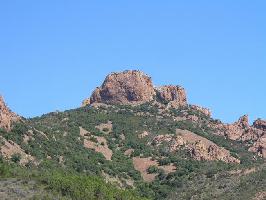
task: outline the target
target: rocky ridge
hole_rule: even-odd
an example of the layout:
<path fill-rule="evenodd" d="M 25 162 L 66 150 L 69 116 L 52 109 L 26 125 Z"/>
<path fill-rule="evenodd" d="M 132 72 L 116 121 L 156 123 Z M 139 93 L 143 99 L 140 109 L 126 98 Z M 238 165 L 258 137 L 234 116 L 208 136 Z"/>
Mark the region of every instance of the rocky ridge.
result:
<path fill-rule="evenodd" d="M 9 131 L 11 129 L 12 123 L 13 122 L 17 121 L 21 118 L 20 117 L 9 109 L 5 103 L 3 98 L 4 97 L 0 96 L 0 128 L 2 128 Z"/>
<path fill-rule="evenodd" d="M 189 153 L 191 157 L 195 159 L 200 161 L 203 160 L 219 160 L 228 163 L 240 163 L 240 160 L 235 158 L 231 156 L 229 151 L 202 137 L 197 135 L 196 134 L 186 130 L 177 129 L 176 131 L 176 135 L 159 135 L 154 138 L 152 144 L 157 146 L 162 144 L 163 142 L 167 142 L 169 145 L 169 151 L 172 152 L 178 151 L 180 149 L 186 149 Z"/>
<path fill-rule="evenodd" d="M 232 124 L 224 124 L 220 122 L 221 123 L 215 124 L 210 124 L 210 126 L 216 130 L 216 134 L 225 136 L 227 138 L 232 140 L 239 141 L 246 143 L 249 147 L 249 150 L 253 152 L 258 153 L 258 155 L 263 157 L 266 158 L 266 131 L 265 127 L 266 121 L 259 119 L 254 122 L 252 126 L 249 123 L 249 119 L 248 115 L 243 115 L 245 116 L 240 117 L 238 121 Z"/>
<path fill-rule="evenodd" d="M 193 110 L 201 113 L 208 117 L 211 117 L 211 110 L 195 105 L 188 105 L 186 92 L 184 88 L 180 86 L 168 85 L 157 87 L 153 85 L 151 77 L 140 71 L 136 70 L 127 70 L 120 73 L 112 73 L 107 76 L 101 86 L 95 89 L 90 98 L 85 99 L 82 104 L 82 106 L 100 104 L 136 105 L 154 101 L 158 106 L 163 108 L 163 110 L 171 108 L 177 109 L 182 108 L 186 108 L 188 107 Z M 249 125 L 249 120 L 247 115 L 244 115 L 236 122 L 232 124 L 225 124 L 221 122 L 208 124 L 214 130 L 215 134 L 222 135 L 229 139 L 245 142 L 249 145 L 251 151 L 256 152 L 261 156 L 266 157 L 266 146 L 264 136 L 265 138 L 266 126 L 266 121 L 259 119 L 254 122 L 252 126 Z M 197 122 L 199 118 L 195 115 L 190 115 L 185 119 L 192 121 Z M 252 143 L 251 147 L 249 143 Z"/>
<path fill-rule="evenodd" d="M 120 73 L 112 73 L 107 76 L 103 83 L 101 87 L 97 87 L 92 94 L 90 98 L 84 100 L 82 104 L 84 106 L 89 105 L 95 103 L 118 104 L 126 105 L 129 104 L 140 104 L 144 103 L 149 102 L 157 98 L 162 101 L 167 103 L 171 106 L 176 108 L 178 107 L 187 106 L 187 99 L 185 90 L 181 87 L 172 85 L 159 87 L 154 87 L 151 78 L 142 72 L 137 70 L 127 70 Z"/>

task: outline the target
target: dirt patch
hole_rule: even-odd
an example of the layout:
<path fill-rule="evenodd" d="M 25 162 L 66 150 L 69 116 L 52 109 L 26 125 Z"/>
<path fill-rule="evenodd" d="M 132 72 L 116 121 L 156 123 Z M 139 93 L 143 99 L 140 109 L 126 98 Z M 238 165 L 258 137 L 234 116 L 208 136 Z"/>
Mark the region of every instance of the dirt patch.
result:
<path fill-rule="evenodd" d="M 23 135 L 23 143 L 29 144 L 27 143 L 31 140 L 34 140 L 33 135 L 34 135 L 32 130 L 28 130 L 28 132 L 27 133 Z"/>
<path fill-rule="evenodd" d="M 171 163 L 171 165 L 163 166 L 159 166 L 158 161 L 152 159 L 151 157 L 147 158 L 134 157 L 133 160 L 133 164 L 135 169 L 140 172 L 142 177 L 145 182 L 151 182 L 155 180 L 155 177 L 159 174 L 150 174 L 146 171 L 152 166 L 156 166 L 160 169 L 162 169 L 164 170 L 166 174 L 168 174 L 172 172 L 176 171 L 175 165 L 174 167 Z"/>
<path fill-rule="evenodd" d="M 145 182 L 151 182 L 155 180 L 155 177 L 159 174 L 149 174 L 147 173 L 147 169 L 151 166 L 156 166 L 159 164 L 156 161 L 152 161 L 151 158 L 146 158 L 134 157 L 133 160 L 133 164 L 135 169 L 141 173 L 141 175 Z"/>
<path fill-rule="evenodd" d="M 113 126 L 111 121 L 106 122 L 108 123 L 103 123 L 95 127 L 97 129 L 106 134 L 110 134 L 108 133 L 112 132 L 112 130 Z"/>
<path fill-rule="evenodd" d="M 111 160 L 112 155 L 113 153 L 111 149 L 109 149 L 107 142 L 107 140 L 103 137 L 91 135 L 91 133 L 84 129 L 85 128 L 79 127 L 80 131 L 80 136 L 84 137 L 84 147 L 89 149 L 93 149 L 97 152 L 102 153 L 106 159 L 107 160 Z"/>
<path fill-rule="evenodd" d="M 124 155 L 128 156 L 132 156 L 131 155 L 134 151 L 134 149 L 129 149 L 125 151 L 124 154 Z"/>
<path fill-rule="evenodd" d="M 90 132 L 89 132 L 83 128 L 81 127 L 79 127 L 80 131 L 80 136 L 85 137 L 90 135 Z"/>
<path fill-rule="evenodd" d="M 92 137 L 96 138 L 97 142 L 95 142 L 85 139 L 84 142 L 84 147 L 91 149 L 93 149 L 97 152 L 102 153 L 106 159 L 107 160 L 111 160 L 112 156 L 113 153 L 111 149 L 109 149 L 106 139 L 104 137 L 94 136 Z"/>

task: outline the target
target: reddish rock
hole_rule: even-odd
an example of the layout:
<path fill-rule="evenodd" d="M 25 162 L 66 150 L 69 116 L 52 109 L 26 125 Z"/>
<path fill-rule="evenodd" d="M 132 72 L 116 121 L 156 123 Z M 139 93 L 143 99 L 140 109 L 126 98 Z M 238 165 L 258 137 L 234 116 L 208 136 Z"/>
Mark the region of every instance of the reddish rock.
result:
<path fill-rule="evenodd" d="M 211 111 L 209 109 L 201 107 L 201 106 L 194 105 L 190 105 L 190 107 L 192 110 L 196 110 L 196 111 L 200 112 L 209 117 L 211 117 Z"/>
<path fill-rule="evenodd" d="M 120 104 L 124 105 L 131 104 L 140 104 L 148 102 L 154 100 L 157 93 L 158 98 L 168 103 L 168 106 L 174 107 L 174 108 L 187 106 L 187 99 L 185 90 L 182 87 L 169 85 L 170 86 L 164 86 L 157 88 L 153 86 L 151 78 L 142 72 L 135 70 L 129 70 L 119 73 L 113 73 L 107 76 L 104 82 L 101 87 L 97 87 L 92 94 L 90 98 L 83 100 L 82 106 L 96 103 L 115 104 Z"/>
<path fill-rule="evenodd" d="M 130 71 L 129 70 L 119 73 L 113 73 L 107 76 L 104 82 L 101 87 L 97 88 L 93 93 L 90 99 L 90 103 L 94 103 L 119 104 L 125 104 L 144 103 L 152 100 L 155 93 L 152 82 L 151 78 L 146 75 L 142 72 L 136 70 Z"/>
<path fill-rule="evenodd" d="M 266 120 L 257 119 L 253 124 L 253 127 L 261 130 L 266 131 Z"/>
<path fill-rule="evenodd" d="M 217 124 L 213 124 L 209 126 L 216 130 L 218 135 L 223 135 L 228 138 L 232 140 L 235 140 L 244 142 L 248 146 L 250 151 L 257 153 L 258 155 L 263 157 L 266 158 L 266 138 L 265 121 L 259 119 L 254 122 L 252 126 L 249 125 L 249 120 L 247 115 L 244 115 L 236 122 L 232 124 L 224 124 L 220 122 Z"/>
<path fill-rule="evenodd" d="M 13 122 L 17 121 L 21 118 L 20 117 L 11 111 L 6 105 L 2 96 L 0 96 L 0 128 L 2 128 L 8 131 L 10 131 L 12 123 Z"/>
<path fill-rule="evenodd" d="M 198 160 L 219 160 L 228 163 L 240 163 L 240 160 L 231 156 L 229 151 L 219 146 L 211 141 L 192 132 L 185 130 L 176 129 L 176 135 L 159 135 L 155 137 L 154 138 L 151 144 L 154 145 L 158 146 L 166 142 L 167 143 L 169 144 L 169 152 L 173 152 L 177 151 L 182 148 L 187 149 L 193 159 Z"/>
<path fill-rule="evenodd" d="M 242 126 L 242 128 L 249 128 L 250 127 L 249 122 L 249 116 L 247 115 L 245 115 L 241 117 L 240 118 L 237 123 L 237 125 Z"/>
<path fill-rule="evenodd" d="M 156 92 L 159 99 L 168 103 L 172 102 L 171 103 L 171 106 L 174 107 L 183 107 L 187 106 L 187 98 L 186 94 L 185 89 L 179 86 L 167 85 L 169 86 L 164 86 L 156 88 Z"/>

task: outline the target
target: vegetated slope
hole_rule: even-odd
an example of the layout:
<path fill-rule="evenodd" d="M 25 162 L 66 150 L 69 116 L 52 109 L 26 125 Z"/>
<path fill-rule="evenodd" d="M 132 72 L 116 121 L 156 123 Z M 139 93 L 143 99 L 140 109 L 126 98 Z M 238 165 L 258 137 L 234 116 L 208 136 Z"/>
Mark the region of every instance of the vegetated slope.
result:
<path fill-rule="evenodd" d="M 265 169 L 262 159 L 255 154 L 248 151 L 248 147 L 240 142 L 229 140 L 222 136 L 213 134 L 213 130 L 207 125 L 216 122 L 208 116 L 190 107 L 175 109 L 171 109 L 163 111 L 152 102 L 136 106 L 101 105 L 85 107 L 64 112 L 51 113 L 16 124 L 11 132 L 2 131 L 1 135 L 7 140 L 11 140 L 17 144 L 28 154 L 36 159 L 26 164 L 26 168 L 51 170 L 58 168 L 82 175 L 101 177 L 106 181 L 121 188 L 132 188 L 141 196 L 153 199 L 188 199 L 192 198 L 197 199 L 232 199 L 232 195 L 242 199 L 250 199 L 265 190 Z M 180 142 L 180 140 L 162 140 L 158 143 L 158 137 L 174 137 L 179 129 L 186 130 L 206 139 L 220 148 L 231 151 L 229 156 L 241 160 L 240 164 L 236 162 L 226 162 L 215 154 L 205 156 L 204 146 L 198 148 L 197 144 L 183 143 L 174 150 L 172 147 L 177 145 L 175 141 Z M 137 159 L 146 158 L 145 167 L 146 171 L 140 171 L 133 161 Z M 105 152 L 112 152 L 111 160 L 106 159 Z M 56 184 L 52 184 L 58 191 L 65 190 Z M 189 116 L 198 117 L 197 121 L 191 120 Z M 255 170 L 246 173 L 250 168 Z M 243 187 L 254 189 L 247 189 L 243 191 Z M 79 181 L 73 178 L 73 182 Z"/>
<path fill-rule="evenodd" d="M 154 88 L 151 78 L 139 71 L 128 71 L 113 73 L 107 76 L 101 87 L 96 88 L 90 97 L 83 102 L 83 107 L 63 112 L 55 112 L 31 119 L 25 119 L 14 114 L 5 104 L 1 97 L 0 114 L 0 151 L 2 157 L 0 164 L 0 174 L 5 180 L 0 179 L 0 190 L 4 196 L 9 196 L 8 191 L 2 189 L 1 185 L 5 185 L 14 180 L 14 186 L 21 198 L 50 199 L 51 195 L 57 199 L 177 199 L 266 199 L 265 170 L 266 144 L 266 121 L 258 119 L 251 126 L 246 115 L 233 124 L 225 124 L 218 120 L 212 119 L 210 110 L 194 105 L 189 105 L 184 87 L 170 85 Z M 24 185 L 28 181 L 24 192 L 20 192 Z"/>

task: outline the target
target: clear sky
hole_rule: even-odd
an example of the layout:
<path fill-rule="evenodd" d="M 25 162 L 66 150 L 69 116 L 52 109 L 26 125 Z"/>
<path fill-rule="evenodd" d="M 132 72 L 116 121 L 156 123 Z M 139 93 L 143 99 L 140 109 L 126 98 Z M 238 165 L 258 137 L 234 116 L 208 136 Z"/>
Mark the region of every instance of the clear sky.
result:
<path fill-rule="evenodd" d="M 79 107 L 82 100 L 90 95 L 93 89 L 100 84 L 109 72 L 131 69 L 140 69 L 152 76 L 155 85 L 170 84 L 181 85 L 186 88 L 190 103 L 202 105 L 211 109 L 215 118 L 219 118 L 226 122 L 234 122 L 239 116 L 248 113 L 252 119 L 259 117 L 266 118 L 266 11 L 266 0 L 223 0 L 219 1 L 207 0 L 167 0 L 163 1 L 149 0 L 96 0 L 47 0 L 43 1 L 29 0 L 0 1 L 0 92 L 5 98 L 12 110 L 26 117 L 37 116 L 48 112 Z"/>

